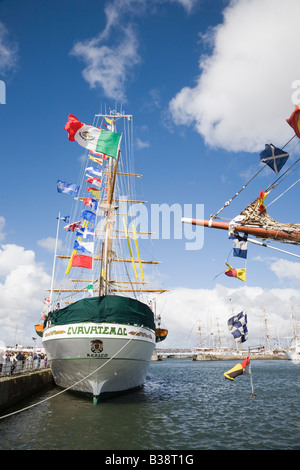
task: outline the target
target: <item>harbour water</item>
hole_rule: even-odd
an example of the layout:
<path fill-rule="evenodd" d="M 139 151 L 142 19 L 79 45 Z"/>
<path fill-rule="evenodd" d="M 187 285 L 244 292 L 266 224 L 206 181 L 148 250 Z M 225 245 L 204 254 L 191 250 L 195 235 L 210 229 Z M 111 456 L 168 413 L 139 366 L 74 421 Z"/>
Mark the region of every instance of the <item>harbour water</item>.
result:
<path fill-rule="evenodd" d="M 263 360 L 251 361 L 251 367 L 255 399 L 251 398 L 251 384 L 249 375 L 238 376 L 233 382 L 225 379 L 223 374 L 238 362 L 230 361 L 199 362 L 188 359 L 166 359 L 151 363 L 145 386 L 140 390 L 93 405 L 91 399 L 68 392 L 55 395 L 61 390 L 54 386 L 28 400 L 9 412 L 35 404 L 39 404 L 0 420 L 0 450 L 57 450 L 150 451 L 173 451 L 228 450 L 300 450 L 300 415 L 299 402 L 300 366 L 289 361 Z"/>

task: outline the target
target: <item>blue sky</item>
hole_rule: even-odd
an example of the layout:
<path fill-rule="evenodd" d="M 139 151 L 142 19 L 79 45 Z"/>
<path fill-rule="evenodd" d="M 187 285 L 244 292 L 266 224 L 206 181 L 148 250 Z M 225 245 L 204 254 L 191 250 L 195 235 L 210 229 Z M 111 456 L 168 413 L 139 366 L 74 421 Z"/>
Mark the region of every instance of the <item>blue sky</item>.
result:
<path fill-rule="evenodd" d="M 70 200 L 56 193 L 56 179 L 76 182 L 80 168 L 81 151 L 69 143 L 64 126 L 70 112 L 86 123 L 91 123 L 95 113 L 122 105 L 125 112 L 134 116 L 135 157 L 136 170 L 143 174 L 144 199 L 154 204 L 204 205 L 205 219 L 218 210 L 260 169 L 259 154 L 267 142 L 282 147 L 294 134 L 286 122 L 297 103 L 300 74 L 298 59 L 297 24 L 300 8 L 298 0 L 261 0 L 242 0 L 233 2 L 222 0 L 130 0 L 106 1 L 52 0 L 1 0 L 0 5 L 0 78 L 6 84 L 6 104 L 0 105 L 1 133 L 0 236 L 0 340 L 7 344 L 15 342 L 31 343 L 34 323 L 38 320 L 45 289 L 49 287 L 53 255 L 44 240 L 55 237 L 57 213 L 69 213 Z M 202 321 L 204 331 L 210 314 L 225 325 L 233 302 L 235 309 L 247 308 L 252 322 L 252 339 L 255 344 L 260 340 L 262 310 L 266 309 L 273 337 L 284 330 L 285 335 L 290 325 L 290 298 L 294 298 L 295 310 L 300 307 L 298 287 L 300 272 L 297 258 L 250 245 L 247 263 L 247 285 L 221 274 L 232 246 L 225 231 L 204 230 L 204 246 L 199 250 L 186 250 L 186 239 L 155 240 L 154 251 L 161 263 L 160 270 L 162 287 L 171 291 L 159 301 L 165 325 L 170 331 L 166 346 L 178 345 L 185 347 L 190 330 L 198 319 Z M 221 215 L 230 220 L 257 197 L 259 192 L 275 180 L 276 175 L 266 168 Z M 270 214 L 275 220 L 298 222 L 298 185 L 271 207 Z M 300 176 L 297 171 L 270 198 L 270 202 Z M 289 148 L 292 163 L 297 159 L 297 142 L 294 138 Z M 298 247 L 277 246 L 297 254 Z M 231 257 L 231 264 L 242 264 Z"/>

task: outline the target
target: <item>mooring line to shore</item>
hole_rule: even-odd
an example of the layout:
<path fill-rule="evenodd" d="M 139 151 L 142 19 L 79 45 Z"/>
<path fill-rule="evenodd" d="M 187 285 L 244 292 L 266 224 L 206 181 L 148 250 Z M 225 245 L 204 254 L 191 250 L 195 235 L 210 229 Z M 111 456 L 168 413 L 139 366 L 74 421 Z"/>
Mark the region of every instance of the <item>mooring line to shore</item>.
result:
<path fill-rule="evenodd" d="M 62 390 L 54 395 L 43 400 L 39 402 L 26 407 L 15 411 L 0 417 L 0 420 L 27 410 L 43 403 L 57 397 L 58 396 L 73 388 L 73 387 L 77 385 L 81 382 L 85 380 L 99 370 L 106 365 L 130 343 L 134 338 L 134 336 L 131 337 L 125 344 L 109 359 L 103 364 L 85 377 L 79 380 L 79 381 L 72 385 Z M 142 325 L 138 331 L 139 332 L 143 327 Z"/>

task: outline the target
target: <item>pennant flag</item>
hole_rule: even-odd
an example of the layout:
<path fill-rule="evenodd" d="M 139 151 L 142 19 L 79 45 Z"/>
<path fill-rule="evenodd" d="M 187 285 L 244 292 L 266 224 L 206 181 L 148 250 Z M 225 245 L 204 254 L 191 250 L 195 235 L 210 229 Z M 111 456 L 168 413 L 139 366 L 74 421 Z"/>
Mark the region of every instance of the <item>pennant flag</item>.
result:
<path fill-rule="evenodd" d="M 94 250 L 94 242 L 90 242 L 75 240 L 73 249 L 79 252 L 86 253 L 90 253 L 92 254 Z"/>
<path fill-rule="evenodd" d="M 292 127 L 295 132 L 295 133 L 300 139 L 300 109 L 298 105 L 295 105 L 295 109 L 291 115 L 290 118 L 286 119 L 287 123 Z"/>
<path fill-rule="evenodd" d="M 264 200 L 267 196 L 270 193 L 268 192 L 260 191 L 258 199 L 258 206 L 257 208 L 258 212 L 262 213 L 266 213 L 267 212 L 264 204 Z"/>
<path fill-rule="evenodd" d="M 229 269 L 226 270 L 225 273 L 228 277 L 234 277 L 239 279 L 243 281 L 244 282 L 246 282 L 246 269 L 242 268 L 237 269 L 233 268 L 227 263 L 225 263 L 228 267 Z"/>
<path fill-rule="evenodd" d="M 248 338 L 247 319 L 247 315 L 246 313 L 245 315 L 243 311 L 238 314 L 230 318 L 229 319 L 227 323 L 229 330 L 237 343 L 241 343 L 245 342 Z"/>
<path fill-rule="evenodd" d="M 81 226 L 82 221 L 77 221 L 79 222 L 74 222 L 65 226 L 64 228 L 68 231 L 74 232 L 75 231 L 79 230 L 79 229 Z"/>
<path fill-rule="evenodd" d="M 95 167 L 87 167 L 85 171 L 87 171 L 91 173 L 92 175 L 97 177 L 102 178 L 102 171 L 94 168 Z"/>
<path fill-rule="evenodd" d="M 234 380 L 234 378 L 240 375 L 247 374 L 249 374 L 250 360 L 248 355 L 247 358 L 243 361 L 235 366 L 224 374 L 225 378 L 229 379 L 230 380 Z"/>
<path fill-rule="evenodd" d="M 98 201 L 94 199 L 90 198 L 85 198 L 84 201 L 84 205 L 88 207 L 92 207 L 90 208 L 94 211 L 96 211 L 98 207 Z"/>
<path fill-rule="evenodd" d="M 100 190 L 93 187 L 88 187 L 86 188 L 88 192 L 90 192 L 96 197 L 100 197 Z"/>
<path fill-rule="evenodd" d="M 101 188 L 101 179 L 92 177 L 93 176 L 87 175 L 85 176 L 88 176 L 87 180 L 84 182 L 93 184 L 99 188 Z"/>
<path fill-rule="evenodd" d="M 229 237 L 229 238 L 233 239 L 233 256 L 240 257 L 246 259 L 247 257 L 247 243 L 248 235 L 246 234 L 241 235 L 235 232 L 234 231 L 234 235 Z"/>
<path fill-rule="evenodd" d="M 80 215 L 83 219 L 87 220 L 92 223 L 95 223 L 96 215 L 96 214 L 91 211 L 87 210 L 83 210 Z"/>
<path fill-rule="evenodd" d="M 102 157 L 103 159 L 108 160 L 109 157 L 106 155 L 102 153 L 92 151 L 91 149 L 90 152 L 91 153 L 94 155 L 96 155 Z"/>
<path fill-rule="evenodd" d="M 101 158 L 99 158 L 89 155 L 89 158 L 93 161 L 99 164 L 100 165 L 104 164 L 103 163 L 103 159 Z"/>
<path fill-rule="evenodd" d="M 94 239 L 94 235 L 95 233 L 94 229 L 93 229 L 86 227 L 81 227 L 78 231 L 77 235 L 81 237 L 86 240 L 92 240 Z"/>
<path fill-rule="evenodd" d="M 80 186 L 75 184 L 70 184 L 66 182 L 59 180 L 57 180 L 57 191 L 60 193 L 65 193 L 77 196 L 80 188 Z"/>
<path fill-rule="evenodd" d="M 75 254 L 72 258 L 72 267 L 80 267 L 88 269 L 92 269 L 93 262 L 93 258 L 89 256 L 83 255 L 79 255 Z"/>
<path fill-rule="evenodd" d="M 131 123 L 132 119 L 132 115 L 125 115 L 125 116 Z"/>
<path fill-rule="evenodd" d="M 67 122 L 64 128 L 68 133 L 68 137 L 71 142 L 76 140 L 78 144 L 90 150 L 97 152 L 103 153 L 117 159 L 117 156 L 121 138 L 121 135 L 117 134 L 117 133 L 106 130 L 105 131 L 92 126 L 86 125 L 83 123 L 79 122 L 77 118 L 71 114 L 70 114 Z"/>
<path fill-rule="evenodd" d="M 104 124 L 104 125 L 107 129 L 111 131 L 112 129 L 112 120 L 105 117 L 105 119 L 108 124 Z"/>
<path fill-rule="evenodd" d="M 260 161 L 266 163 L 277 175 L 286 162 L 290 154 L 285 152 L 281 149 L 276 147 L 272 144 L 265 144 L 265 148 L 260 154 Z"/>

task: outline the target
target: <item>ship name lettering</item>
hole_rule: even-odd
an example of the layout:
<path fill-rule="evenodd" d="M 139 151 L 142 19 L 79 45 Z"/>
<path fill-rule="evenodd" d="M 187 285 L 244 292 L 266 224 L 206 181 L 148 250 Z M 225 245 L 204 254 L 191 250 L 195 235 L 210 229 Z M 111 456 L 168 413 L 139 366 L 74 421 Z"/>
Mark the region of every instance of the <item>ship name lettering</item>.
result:
<path fill-rule="evenodd" d="M 93 334 L 93 335 L 97 334 L 114 335 L 118 335 L 127 336 L 127 332 L 126 327 L 122 328 L 122 327 L 117 328 L 113 326 L 90 326 L 88 327 L 84 326 L 80 326 L 76 327 L 70 326 L 67 333 L 69 335 Z"/>

